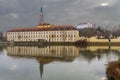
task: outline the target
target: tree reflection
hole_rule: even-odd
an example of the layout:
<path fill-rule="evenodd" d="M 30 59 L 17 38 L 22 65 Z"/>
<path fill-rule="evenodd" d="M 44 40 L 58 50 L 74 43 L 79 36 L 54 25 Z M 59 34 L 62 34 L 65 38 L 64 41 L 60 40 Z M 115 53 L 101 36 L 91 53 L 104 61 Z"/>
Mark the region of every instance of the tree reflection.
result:
<path fill-rule="evenodd" d="M 86 50 L 82 50 L 80 51 L 80 55 L 84 56 L 86 60 L 87 59 L 89 62 L 96 58 L 99 59 L 101 59 L 103 56 L 103 54 L 109 54 L 111 50 L 107 49 L 97 49 L 96 51 Z"/>
<path fill-rule="evenodd" d="M 0 46 L 0 55 L 1 53 L 3 49 L 4 48 Z"/>

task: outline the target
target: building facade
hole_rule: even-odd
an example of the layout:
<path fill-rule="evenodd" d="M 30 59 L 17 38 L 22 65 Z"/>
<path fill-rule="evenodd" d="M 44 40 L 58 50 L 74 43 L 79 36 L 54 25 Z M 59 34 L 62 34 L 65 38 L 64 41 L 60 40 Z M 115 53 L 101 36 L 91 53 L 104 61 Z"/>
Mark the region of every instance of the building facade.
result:
<path fill-rule="evenodd" d="M 14 28 L 8 31 L 6 35 L 7 39 L 7 41 L 14 42 L 43 42 L 41 41 L 48 42 L 74 42 L 78 40 L 79 40 L 79 31 L 74 27 L 70 25 L 66 25 L 56 26 L 49 24 L 41 24 L 39 25 L 38 25 L 34 28 Z"/>
<path fill-rule="evenodd" d="M 43 42 L 41 41 L 50 42 L 74 42 L 78 40 L 79 40 L 79 31 L 74 27 L 70 25 L 65 25 L 55 26 L 51 24 L 45 23 L 44 18 L 42 6 L 41 5 L 40 16 L 40 21 L 39 25 L 35 26 L 37 27 L 31 28 L 14 28 L 8 31 L 6 35 L 7 41 L 16 42 Z"/>

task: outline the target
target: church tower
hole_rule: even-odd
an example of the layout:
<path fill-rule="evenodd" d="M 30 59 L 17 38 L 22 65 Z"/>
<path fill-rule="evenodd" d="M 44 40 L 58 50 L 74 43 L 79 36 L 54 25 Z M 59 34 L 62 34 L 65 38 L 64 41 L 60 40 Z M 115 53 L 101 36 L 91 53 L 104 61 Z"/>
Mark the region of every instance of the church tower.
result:
<path fill-rule="evenodd" d="M 37 24 L 37 28 L 48 28 L 52 27 L 52 25 L 48 23 L 47 24 L 44 20 L 43 7 L 41 4 L 40 13 L 40 21 L 38 25 Z"/>

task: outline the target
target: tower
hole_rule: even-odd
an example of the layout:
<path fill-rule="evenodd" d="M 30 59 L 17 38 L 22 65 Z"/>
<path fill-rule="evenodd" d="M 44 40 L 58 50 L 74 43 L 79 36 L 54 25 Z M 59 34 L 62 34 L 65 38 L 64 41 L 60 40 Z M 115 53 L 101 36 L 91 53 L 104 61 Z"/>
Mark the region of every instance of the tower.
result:
<path fill-rule="evenodd" d="M 41 4 L 40 15 L 40 24 L 43 24 L 44 22 L 43 8 Z"/>
<path fill-rule="evenodd" d="M 41 4 L 40 13 L 40 21 L 38 25 L 35 27 L 40 28 L 51 28 L 53 26 L 50 24 L 45 22 L 44 20 L 43 7 Z"/>

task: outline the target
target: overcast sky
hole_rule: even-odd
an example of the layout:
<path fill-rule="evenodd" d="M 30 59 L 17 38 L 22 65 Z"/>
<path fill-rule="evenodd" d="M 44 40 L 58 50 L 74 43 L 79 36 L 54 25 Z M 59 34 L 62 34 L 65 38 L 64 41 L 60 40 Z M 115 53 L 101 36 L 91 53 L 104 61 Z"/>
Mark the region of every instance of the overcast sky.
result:
<path fill-rule="evenodd" d="M 41 4 L 42 3 L 44 10 L 43 8 L 44 13 L 45 21 L 52 24 L 58 24 L 56 25 L 63 24 L 70 24 L 75 26 L 79 24 L 79 23 L 91 21 L 90 22 L 96 23 L 96 25 L 105 26 L 110 26 L 112 27 L 117 25 L 120 24 L 120 0 L 0 0 L 0 31 L 4 32 L 8 30 L 13 27 L 35 27 L 39 22 L 39 15 Z"/>

